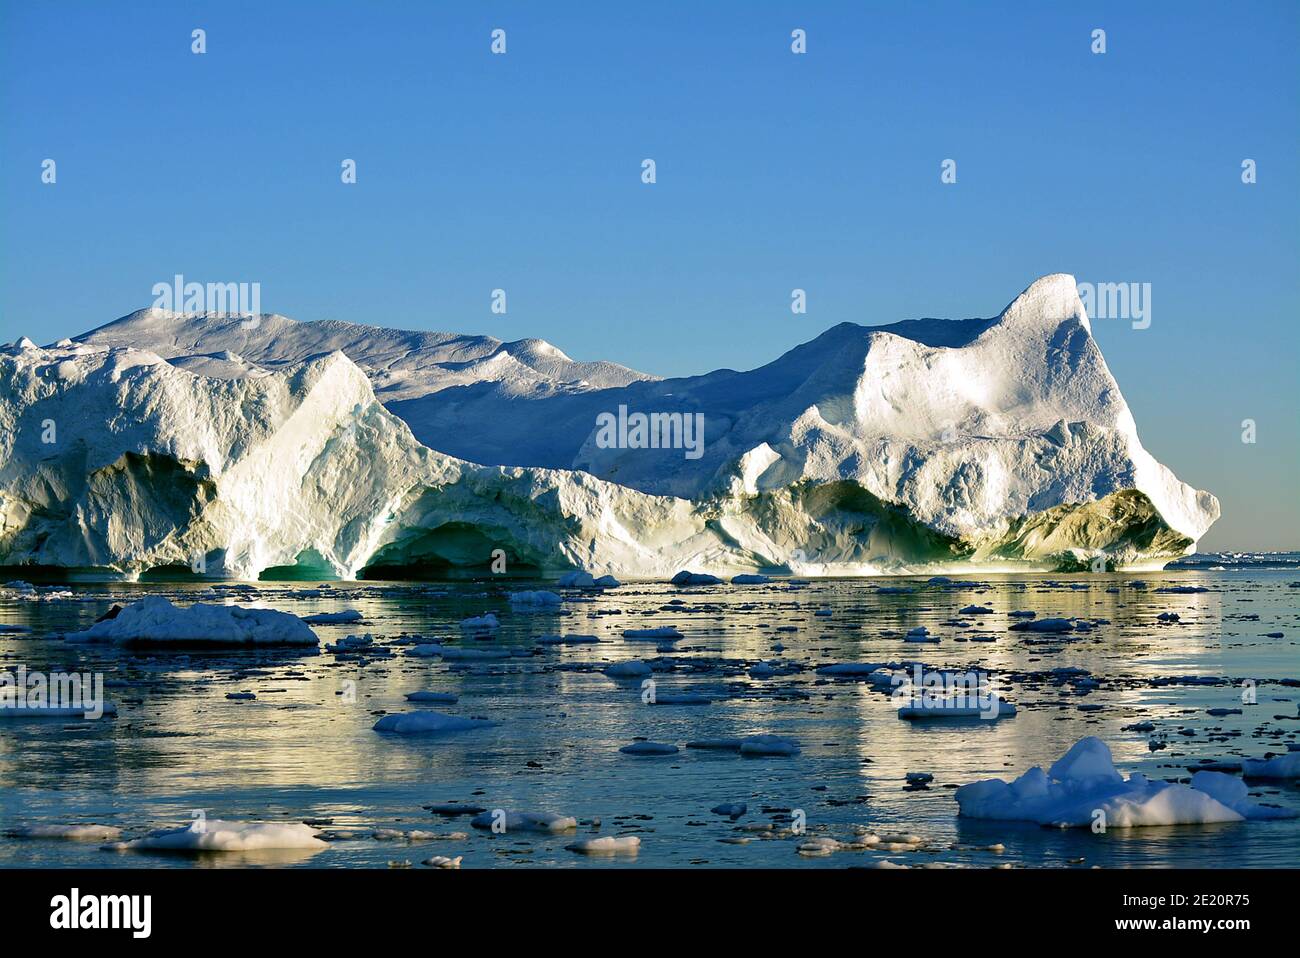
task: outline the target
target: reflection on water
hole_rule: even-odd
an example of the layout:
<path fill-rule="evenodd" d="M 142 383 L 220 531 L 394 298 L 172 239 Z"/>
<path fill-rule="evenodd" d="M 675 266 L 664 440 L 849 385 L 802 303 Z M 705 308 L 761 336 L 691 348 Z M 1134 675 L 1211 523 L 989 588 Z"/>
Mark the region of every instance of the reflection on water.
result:
<path fill-rule="evenodd" d="M 810 584 L 693 588 L 634 583 L 603 594 L 572 593 L 559 612 L 513 612 L 505 594 L 537 583 L 265 584 L 237 595 L 297 613 L 359 609 L 365 624 L 316 626 L 323 642 L 370 631 L 379 649 L 363 656 L 288 652 L 115 649 L 68 645 L 51 636 L 84 626 L 117 601 L 148 591 L 190 601 L 206 586 L 70 586 L 66 595 L 39 602 L 0 590 L 0 624 L 30 626 L 31 634 L 0 634 L 0 669 L 102 670 L 120 715 L 97 722 L 0 719 L 0 830 L 42 823 L 91 822 L 122 826 L 127 836 L 189 820 L 194 809 L 230 821 L 326 820 L 332 843 L 321 852 L 179 855 L 104 852 L 94 843 L 0 838 L 0 865 L 13 866 L 261 867 L 366 865 L 463 854 L 465 867 L 536 865 L 598 867 L 711 865 L 827 868 L 880 860 L 1045 866 L 1293 866 L 1300 862 L 1300 824 L 1294 821 L 1092 832 L 957 819 L 953 787 L 981 777 L 1009 777 L 1052 762 L 1082 735 L 1103 737 L 1123 771 L 1177 779 L 1197 760 L 1259 757 L 1297 741 L 1299 590 L 1286 570 L 1194 570 L 1145 575 L 994 576 L 929 586 L 924 580 L 825 580 Z M 912 723 L 897 719 L 887 689 L 817 674 L 820 664 L 900 661 L 989 670 L 1020 714 L 997 723 Z M 638 834 L 643 840 L 636 858 L 585 858 L 564 850 L 573 836 L 491 835 L 421 808 L 443 801 L 577 816 L 580 836 Z M 794 809 L 806 813 L 809 833 L 847 838 L 853 825 L 922 835 L 928 850 L 913 853 L 847 852 L 813 860 L 796 855 L 796 842 L 737 830 L 750 823 L 787 822 Z M 381 713 L 409 709 L 403 695 L 419 689 L 457 693 L 460 702 L 438 710 L 497 721 L 493 727 L 430 737 L 400 737 L 371 731 Z M 758 733 L 792 736 L 803 748 L 795 758 L 743 759 L 732 753 L 685 749 L 666 757 L 633 757 L 617 751 L 638 737 L 669 743 Z M 599 669 L 622 659 L 659 660 L 658 691 L 704 693 L 709 705 L 644 705 L 638 681 L 611 681 Z M 408 656 L 394 641 L 405 632 L 464 647 L 537 649 L 536 654 L 502 660 L 454 662 Z M 1107 621 L 1066 637 L 1008 631 L 1012 609 Z M 621 638 L 622 629 L 673 624 L 685 635 L 671 652 Z M 409 844 L 371 838 L 377 828 L 472 833 L 469 838 Z M 1257 800 L 1300 809 L 1300 789 L 1293 783 L 1251 782 Z M 459 620 L 491 610 L 502 628 L 487 641 L 462 636 Z M 595 634 L 599 645 L 534 646 L 547 633 Z M 941 638 L 938 644 L 904 643 L 903 632 L 922 624 Z M 733 801 L 749 807 L 735 823 L 709 809 Z M 1097 687 L 1051 672 L 1068 667 L 1089 671 Z M 1257 705 L 1241 704 L 1243 679 L 1257 680 Z M 906 772 L 931 772 L 928 788 L 906 788 Z M 747 674 L 760 659 L 778 666 L 768 679 Z M 1157 592 L 1169 585 L 1205 586 L 1206 593 Z M 1123 730 L 1141 720 L 1155 723 L 1154 733 Z M 958 614 L 969 604 L 991 607 L 993 614 Z M 883 594 L 881 585 L 914 587 L 910 594 Z M 252 702 L 225 699 L 236 691 L 254 692 Z M 1176 612 L 1178 624 L 1159 624 L 1160 612 Z M 1242 714 L 1210 716 L 1210 708 L 1242 709 Z M 718 841 L 743 834 L 755 838 L 745 845 Z M 1218 678 L 1217 684 L 1191 684 L 1184 677 Z"/>

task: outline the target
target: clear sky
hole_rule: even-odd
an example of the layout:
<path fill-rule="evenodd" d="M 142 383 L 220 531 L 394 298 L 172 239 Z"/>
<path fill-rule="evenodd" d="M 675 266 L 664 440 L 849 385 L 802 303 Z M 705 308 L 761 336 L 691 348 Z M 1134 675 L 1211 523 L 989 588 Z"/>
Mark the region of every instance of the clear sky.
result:
<path fill-rule="evenodd" d="M 262 309 L 290 316 L 551 340 L 576 359 L 609 358 L 662 376 L 759 365 L 836 323 L 993 315 L 1037 276 L 1062 270 L 1088 282 L 1151 283 L 1151 327 L 1100 319 L 1093 327 L 1151 451 L 1185 480 L 1220 496 L 1225 516 L 1202 542 L 1204 548 L 1300 548 L 1300 52 L 1300 3 L 711 3 L 95 2 L 0 0 L 0 338 L 54 341 L 150 304 L 152 286 L 179 273 L 201 282 L 260 282 Z M 794 287 L 807 290 L 807 314 L 789 310 Z M 492 29 L 506 30 L 506 55 L 490 52 Z M 793 29 L 807 30 L 807 54 L 791 53 Z M 490 312 L 494 288 L 506 289 L 508 313 Z M 957 160 L 957 183 L 940 183 L 943 160 Z M 206 29 L 207 53 L 191 53 L 193 29 Z M 357 183 L 341 183 L 342 160 L 356 160 Z M 657 183 L 640 182 L 644 158 L 656 160 Z M 1257 183 L 1242 184 L 1241 162 L 1256 160 Z M 57 161 L 55 184 L 40 181 L 45 158 Z M 1244 419 L 1256 421 L 1256 443 L 1241 442 Z M 1106 30 L 1106 53 L 1092 53 L 1095 28 Z"/>

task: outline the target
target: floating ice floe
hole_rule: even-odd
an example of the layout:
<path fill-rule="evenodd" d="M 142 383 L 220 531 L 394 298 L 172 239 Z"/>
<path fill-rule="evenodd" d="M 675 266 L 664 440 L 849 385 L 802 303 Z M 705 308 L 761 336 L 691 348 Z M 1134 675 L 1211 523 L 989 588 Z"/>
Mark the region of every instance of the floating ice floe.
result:
<path fill-rule="evenodd" d="M 79 824 L 77 825 L 36 825 L 19 827 L 5 832 L 9 837 L 27 839 L 54 839 L 76 841 L 113 841 L 119 839 L 122 831 L 120 827 L 92 824 Z"/>
<path fill-rule="evenodd" d="M 497 723 L 484 719 L 452 716 L 430 710 L 420 710 L 407 713 L 395 713 L 383 716 L 373 725 L 373 730 L 383 732 L 392 732 L 398 734 L 426 734 L 461 731 L 492 726 Z"/>
<path fill-rule="evenodd" d="M 1063 618 L 1046 618 L 1020 621 L 1013 624 L 1009 627 L 1011 631 L 1026 631 L 1044 633 L 1061 633 L 1073 631 L 1075 626 L 1071 620 Z"/>
<path fill-rule="evenodd" d="M 607 836 L 581 840 L 565 846 L 567 850 L 582 854 L 593 855 L 635 855 L 639 851 L 640 839 L 635 836 Z"/>
<path fill-rule="evenodd" d="M 374 639 L 372 635 L 367 633 L 363 636 L 349 635 L 332 644 L 328 643 L 325 646 L 326 651 L 336 653 L 344 653 L 364 650 L 373 646 Z"/>
<path fill-rule="evenodd" d="M 1012 782 L 994 778 L 962 786 L 954 793 L 962 816 L 970 818 L 1027 821 L 1062 827 L 1085 827 L 1099 821 L 1108 828 L 1235 822 L 1247 819 L 1280 817 L 1277 810 L 1247 802 L 1244 786 L 1222 773 L 1197 772 L 1191 786 L 1150 780 L 1137 772 L 1126 780 L 1115 768 L 1109 748 L 1097 737 L 1087 737 L 1080 740 L 1046 772 L 1036 766 Z"/>
<path fill-rule="evenodd" d="M 728 817 L 734 820 L 745 814 L 747 810 L 747 803 L 723 803 L 712 808 L 710 812 Z"/>
<path fill-rule="evenodd" d="M 124 608 L 116 617 L 96 623 L 84 631 L 67 635 L 68 642 L 160 643 L 167 644 L 316 646 L 319 642 L 314 632 L 297 616 L 276 610 L 196 603 L 187 607 L 178 607 L 162 596 L 148 596 Z"/>
<path fill-rule="evenodd" d="M 1300 778 L 1300 752 L 1291 752 L 1266 760 L 1247 759 L 1242 761 L 1242 772 L 1246 777 L 1288 779 Z"/>
<path fill-rule="evenodd" d="M 460 869 L 463 856 L 450 857 L 444 856 L 433 856 L 421 863 L 427 866 L 445 869 Z"/>
<path fill-rule="evenodd" d="M 301 823 L 269 823 L 261 824 L 198 819 L 184 827 L 157 830 L 140 839 L 106 846 L 114 850 L 141 850 L 191 852 L 214 851 L 229 852 L 292 849 L 322 849 L 327 843 L 318 838 L 318 830 Z"/>
<path fill-rule="evenodd" d="M 601 589 L 618 588 L 622 584 L 615 576 L 607 574 L 595 578 L 587 571 L 574 571 L 562 575 L 557 584 L 560 588 L 597 588 Z"/>
<path fill-rule="evenodd" d="M 685 570 L 683 570 L 674 575 L 670 581 L 670 584 L 677 585 L 715 585 L 721 583 L 721 579 L 714 575 L 702 573 L 695 573 Z"/>
<path fill-rule="evenodd" d="M 540 645 L 565 645 L 588 644 L 599 644 L 599 639 L 596 635 L 578 634 L 546 634 L 538 637 L 535 641 Z"/>
<path fill-rule="evenodd" d="M 674 640 L 682 638 L 683 634 L 673 626 L 662 626 L 653 628 L 627 629 L 622 632 L 622 636 L 626 639 L 637 640 Z"/>
<path fill-rule="evenodd" d="M 739 751 L 741 755 L 750 756 L 775 756 L 788 757 L 799 753 L 800 747 L 796 741 L 778 736 L 765 734 L 744 737 L 740 741 Z"/>
<path fill-rule="evenodd" d="M 620 679 L 631 679 L 644 677 L 652 674 L 652 669 L 647 663 L 636 661 L 627 661 L 613 664 L 604 669 L 604 674 L 609 677 Z"/>
<path fill-rule="evenodd" d="M 517 832 L 558 833 L 577 829 L 577 821 L 574 817 L 542 812 L 525 812 L 519 813 L 500 810 L 490 810 L 475 816 L 470 823 L 472 827 L 504 833 Z"/>
<path fill-rule="evenodd" d="M 513 592 L 508 596 L 512 607 L 527 608 L 558 608 L 562 603 L 562 597 L 553 592 L 541 590 Z"/>
<path fill-rule="evenodd" d="M 363 617 L 359 611 L 350 609 L 336 612 L 317 613 L 302 617 L 302 621 L 309 624 L 334 624 L 360 622 Z"/>
<path fill-rule="evenodd" d="M 460 628 L 467 631 L 489 631 L 499 628 L 499 621 L 496 615 L 492 613 L 487 613 L 481 616 L 466 618 L 460 622 Z"/>
<path fill-rule="evenodd" d="M 677 754 L 679 750 L 676 745 L 646 741 L 638 741 L 622 747 L 618 751 L 626 754 L 636 756 L 657 756 Z"/>
<path fill-rule="evenodd" d="M 736 585 L 766 584 L 772 581 L 768 576 L 760 574 L 739 574 L 732 577 L 731 584 Z"/>
<path fill-rule="evenodd" d="M 712 700 L 702 694 L 685 692 L 681 693 L 657 691 L 650 700 L 650 704 L 659 705 L 706 705 L 711 704 Z"/>

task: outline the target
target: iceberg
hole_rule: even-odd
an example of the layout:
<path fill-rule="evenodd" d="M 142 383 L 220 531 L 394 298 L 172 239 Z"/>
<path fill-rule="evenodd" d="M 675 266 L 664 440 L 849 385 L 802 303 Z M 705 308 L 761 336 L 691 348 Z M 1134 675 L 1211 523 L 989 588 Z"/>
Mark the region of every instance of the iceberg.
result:
<path fill-rule="evenodd" d="M 1190 552 L 1220 512 L 1214 496 L 1183 484 L 1141 446 L 1133 417 L 1101 355 L 1072 276 L 1054 273 L 1035 282 L 993 319 L 906 321 L 883 326 L 838 325 L 760 368 L 664 380 L 611 363 L 577 363 L 549 344 L 261 317 L 256 325 L 230 317 L 143 310 L 83 335 L 42 348 L 25 339 L 0 350 L 0 564 L 70 567 L 133 579 L 156 569 L 251 580 L 272 569 L 352 579 L 414 568 L 489 567 L 499 552 L 517 566 L 559 573 L 601 568 L 602 581 L 574 575 L 571 588 L 618 582 L 616 576 L 708 582 L 742 574 L 861 575 L 994 569 L 1156 568 Z M 661 416 L 704 416 L 704 443 L 697 458 L 678 448 L 612 448 L 600 438 L 599 418 L 621 407 Z"/>
<path fill-rule="evenodd" d="M 1126 779 L 1115 769 L 1109 748 L 1098 737 L 1085 737 L 1074 744 L 1047 772 L 1036 766 L 1011 782 L 995 778 L 962 786 L 954 792 L 962 816 L 970 818 L 1026 821 L 1058 827 L 1085 827 L 1100 821 L 1106 828 L 1218 823 L 1293 816 L 1290 812 L 1248 802 L 1245 783 L 1218 772 L 1197 772 L 1189 785 L 1150 780 L 1137 773 Z"/>
<path fill-rule="evenodd" d="M 196 603 L 187 607 L 176 606 L 162 596 L 147 596 L 141 600 L 123 608 L 115 617 L 97 622 L 86 630 L 66 635 L 66 641 L 77 643 L 94 643 L 99 642 L 231 646 L 258 645 L 315 647 L 319 642 L 315 633 L 297 616 L 276 610 Z"/>

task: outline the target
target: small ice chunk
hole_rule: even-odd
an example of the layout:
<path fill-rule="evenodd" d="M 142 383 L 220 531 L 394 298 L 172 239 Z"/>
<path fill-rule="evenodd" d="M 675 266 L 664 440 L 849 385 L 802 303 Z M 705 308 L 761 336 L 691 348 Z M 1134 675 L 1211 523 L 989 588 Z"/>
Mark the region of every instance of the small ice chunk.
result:
<path fill-rule="evenodd" d="M 1071 620 L 1063 618 L 1048 618 L 1019 621 L 1010 626 L 1010 631 L 1026 631 L 1044 633 L 1062 633 L 1074 630 L 1074 625 Z"/>
<path fill-rule="evenodd" d="M 627 629 L 622 632 L 622 636 L 626 639 L 643 640 L 659 640 L 668 639 L 675 640 L 683 637 L 682 633 L 673 626 L 662 626 L 653 628 L 633 629 Z"/>
<path fill-rule="evenodd" d="M 561 597 L 554 592 L 539 590 L 510 593 L 509 600 L 512 607 L 531 608 L 558 608 L 562 603 Z"/>
<path fill-rule="evenodd" d="M 650 704 L 659 705 L 707 705 L 713 701 L 700 693 L 679 693 L 656 691 L 655 695 L 650 700 Z"/>
<path fill-rule="evenodd" d="M 649 676 L 653 671 L 647 663 L 636 661 L 624 661 L 609 666 L 603 671 L 608 677 L 622 679 Z"/>
<path fill-rule="evenodd" d="M 302 621 L 311 624 L 332 624 L 360 622 L 363 617 L 359 611 L 350 609 L 337 612 L 317 613 L 302 617 Z"/>
<path fill-rule="evenodd" d="M 764 734 L 742 737 L 739 751 L 742 755 L 757 756 L 793 756 L 799 752 L 800 748 L 797 742 L 793 740 L 773 735 Z"/>
<path fill-rule="evenodd" d="M 577 829 L 577 820 L 573 817 L 543 812 L 511 812 L 499 809 L 494 809 L 475 816 L 470 823 L 473 827 L 498 833 L 523 832 L 556 833 Z"/>
<path fill-rule="evenodd" d="M 638 741 L 622 747 L 618 751 L 627 754 L 637 756 L 657 756 L 677 754 L 679 750 L 676 745 L 646 741 Z"/>
<path fill-rule="evenodd" d="M 567 850 L 582 854 L 593 855 L 636 855 L 639 849 L 640 838 L 635 836 L 606 836 L 596 838 L 584 839 L 565 846 Z"/>

